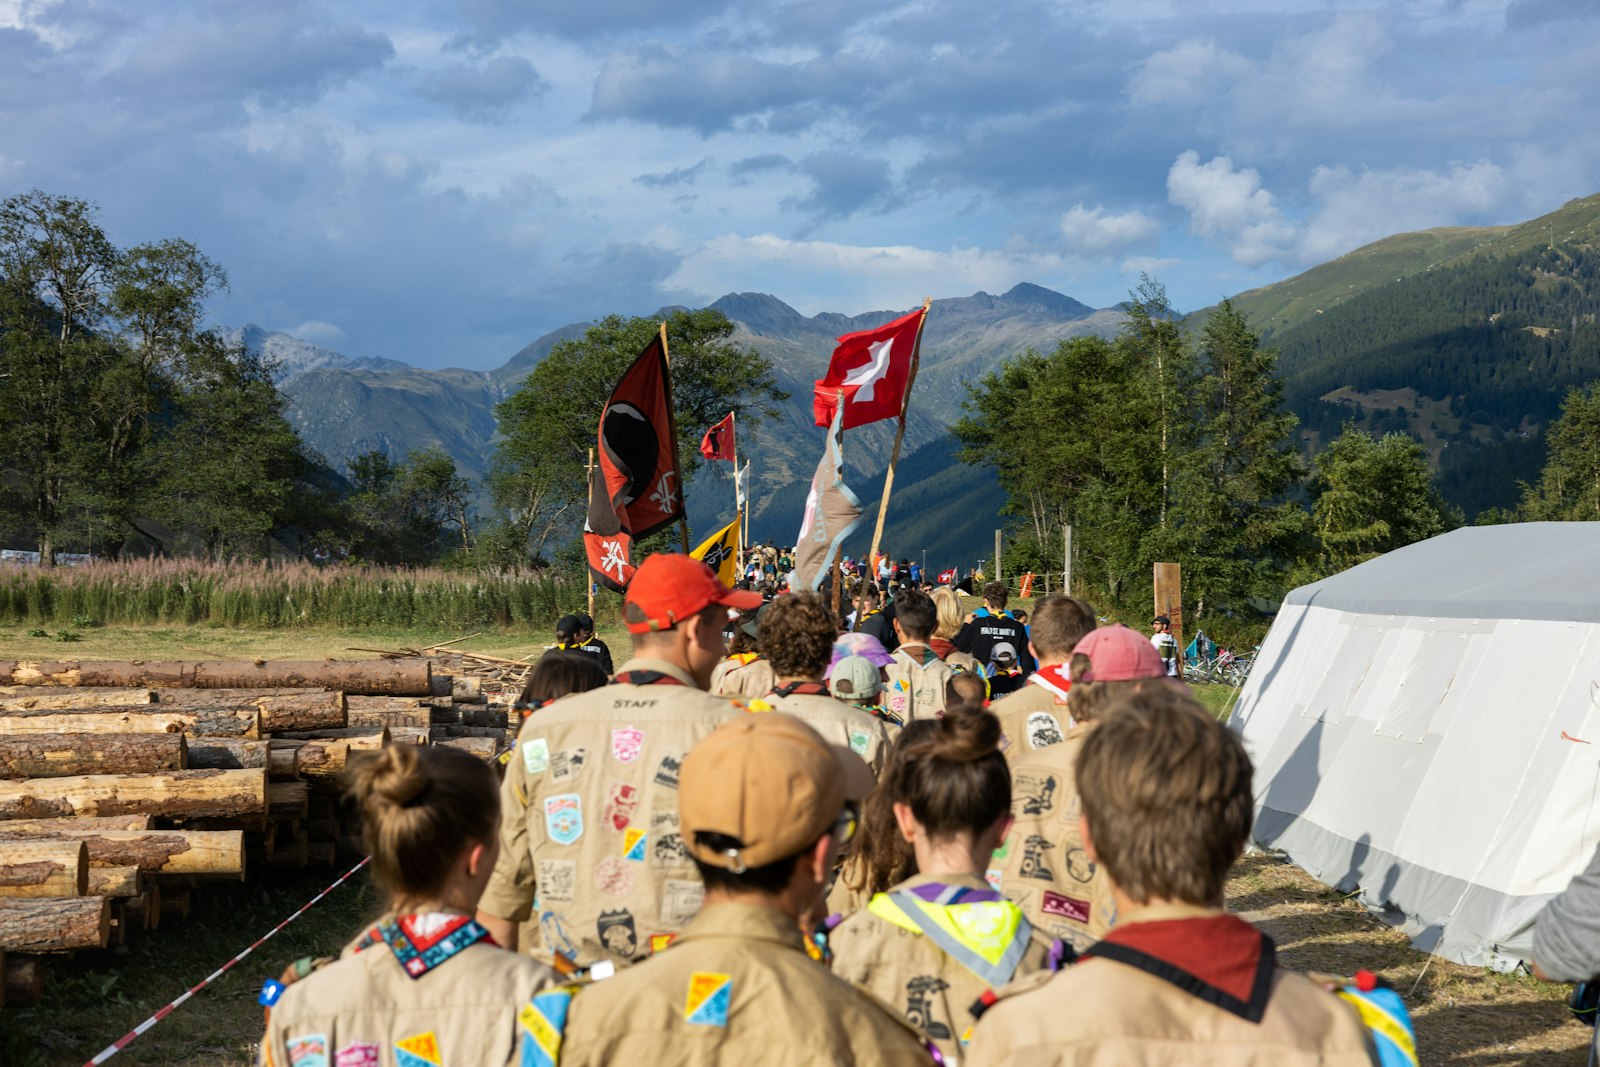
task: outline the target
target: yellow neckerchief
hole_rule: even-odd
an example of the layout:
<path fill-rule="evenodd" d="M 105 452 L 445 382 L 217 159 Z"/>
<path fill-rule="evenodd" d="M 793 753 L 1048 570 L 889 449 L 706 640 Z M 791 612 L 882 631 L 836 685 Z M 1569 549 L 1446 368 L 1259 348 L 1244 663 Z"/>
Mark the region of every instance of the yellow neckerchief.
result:
<path fill-rule="evenodd" d="M 876 894 L 868 904 L 868 910 L 874 915 L 902 929 L 928 936 L 944 952 L 994 988 L 1004 985 L 1012 978 L 1032 935 L 1032 928 L 1018 904 L 1006 899 L 948 903 L 935 903 L 924 900 L 907 890 Z"/>
<path fill-rule="evenodd" d="M 730 661 L 735 661 L 741 666 L 746 666 L 753 662 L 760 657 L 760 652 L 742 653 L 732 654 L 727 657 Z"/>

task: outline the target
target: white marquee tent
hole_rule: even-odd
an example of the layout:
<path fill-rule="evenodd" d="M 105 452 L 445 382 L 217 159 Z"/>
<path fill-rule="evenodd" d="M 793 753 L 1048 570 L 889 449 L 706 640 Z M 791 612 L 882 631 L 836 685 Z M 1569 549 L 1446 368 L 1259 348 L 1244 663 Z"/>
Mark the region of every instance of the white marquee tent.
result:
<path fill-rule="evenodd" d="M 1457 961 L 1508 970 L 1529 956 L 1534 915 L 1588 863 L 1600 840 L 1600 523 L 1534 523 L 1466 528 L 1401 549 L 1289 594 L 1264 643 L 1230 722 L 1249 750 L 1256 766 L 1256 843 L 1278 850 L 1325 883 L 1351 893 L 1406 931 L 1418 947 Z"/>

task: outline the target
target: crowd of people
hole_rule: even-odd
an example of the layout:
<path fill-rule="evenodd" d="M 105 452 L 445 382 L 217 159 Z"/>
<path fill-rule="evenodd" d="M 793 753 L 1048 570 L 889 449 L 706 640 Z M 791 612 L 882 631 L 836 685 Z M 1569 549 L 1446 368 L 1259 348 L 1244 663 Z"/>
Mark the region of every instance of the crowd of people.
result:
<path fill-rule="evenodd" d="M 274 1067 L 610 1064 L 1009 1064 L 1416 1063 L 1413 1038 L 1399 1000 L 1379 983 L 1305 977 L 1278 966 L 1273 941 L 1223 908 L 1224 881 L 1248 840 L 1253 808 L 1251 764 L 1239 741 L 1187 693 L 1149 637 L 1122 626 L 1100 626 L 1088 603 L 1060 594 L 1039 599 L 1025 623 L 1010 614 L 1005 586 L 985 586 L 982 607 L 966 613 L 955 590 L 861 583 L 843 620 L 821 594 L 728 589 L 699 561 L 659 554 L 640 564 L 623 605 L 634 654 L 607 677 L 589 619 L 562 619 L 558 644 L 534 668 L 518 706 L 524 716 L 516 747 L 496 770 L 449 749 L 388 747 L 356 770 L 347 788 L 360 809 L 386 911 L 334 960 L 302 961 L 272 987 L 261 1061 Z"/>

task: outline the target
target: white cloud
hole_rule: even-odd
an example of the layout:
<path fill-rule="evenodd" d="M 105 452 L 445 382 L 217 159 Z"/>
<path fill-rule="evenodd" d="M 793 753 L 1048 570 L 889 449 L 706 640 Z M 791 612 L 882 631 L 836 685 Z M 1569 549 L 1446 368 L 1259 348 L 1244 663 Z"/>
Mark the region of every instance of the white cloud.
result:
<path fill-rule="evenodd" d="M 1212 40 L 1185 41 L 1173 48 L 1150 55 L 1136 67 L 1128 86 L 1128 94 L 1133 103 L 1142 105 L 1187 104 L 1213 96 L 1221 86 L 1234 82 L 1248 74 L 1254 65 L 1243 56 L 1220 47 Z"/>
<path fill-rule="evenodd" d="M 285 331 L 292 336 L 304 341 L 320 345 L 330 345 L 343 341 L 346 337 L 345 331 L 335 324 L 319 320 L 308 320 Z"/>
<path fill-rule="evenodd" d="M 1132 211 L 1120 214 L 1109 214 L 1100 206 L 1089 209 L 1080 202 L 1061 216 L 1060 228 L 1068 253 L 1088 256 L 1125 251 L 1151 245 L 1158 239 L 1160 227 L 1158 220 L 1142 212 Z"/>
<path fill-rule="evenodd" d="M 804 293 L 803 300 L 784 296 L 806 314 L 827 310 L 855 314 L 870 310 L 909 307 L 926 295 L 948 295 L 979 290 L 1002 292 L 1023 281 L 1043 282 L 1061 274 L 1067 265 L 1055 254 L 1012 253 L 962 246 L 943 251 L 907 246 L 860 246 L 820 241 L 793 241 L 770 234 L 746 236 L 727 233 L 686 251 L 676 272 L 663 283 L 665 289 L 690 291 L 711 299 L 729 291 L 761 290 L 786 294 Z"/>
<path fill-rule="evenodd" d="M 1171 202 L 1189 211 L 1192 233 L 1216 239 L 1229 246 L 1234 259 L 1247 265 L 1258 265 L 1280 257 L 1296 228 L 1285 219 L 1272 193 L 1262 186 L 1260 175 L 1253 167 L 1236 170 L 1230 157 L 1219 156 L 1202 165 L 1197 152 L 1189 149 L 1179 155 L 1169 171 L 1167 185 Z"/>

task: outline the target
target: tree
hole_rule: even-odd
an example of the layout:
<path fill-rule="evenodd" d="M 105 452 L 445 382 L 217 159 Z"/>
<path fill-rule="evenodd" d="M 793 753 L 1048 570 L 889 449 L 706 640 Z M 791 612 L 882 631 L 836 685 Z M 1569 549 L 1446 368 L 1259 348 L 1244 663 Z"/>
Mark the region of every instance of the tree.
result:
<path fill-rule="evenodd" d="M 1423 446 L 1410 435 L 1389 432 L 1380 439 L 1351 425 L 1315 460 L 1313 531 L 1316 545 L 1314 569 L 1317 577 L 1336 573 L 1389 551 L 1436 535 L 1461 524 L 1461 517 L 1442 498 L 1432 484 Z"/>
<path fill-rule="evenodd" d="M 353 458 L 348 465 L 354 491 L 346 502 L 353 530 L 354 550 L 358 556 L 378 562 L 413 565 L 435 561 L 446 551 L 445 528 L 454 523 L 465 550 L 472 547 L 470 483 L 457 474 L 453 459 L 437 447 L 410 452 L 404 462 L 396 463 L 377 449 Z"/>
<path fill-rule="evenodd" d="M 492 500 L 530 557 L 539 557 L 558 526 L 566 521 L 575 529 L 587 496 L 585 465 L 597 439 L 598 417 L 618 379 L 660 328 L 656 318 L 628 318 L 612 315 L 600 321 L 579 338 L 562 342 L 528 375 L 521 388 L 495 408 L 501 436 L 488 478 Z M 685 485 L 701 462 L 696 445 L 704 429 L 733 410 L 743 430 L 779 413 L 774 405 L 788 396 L 777 387 L 770 360 L 752 347 L 733 341 L 734 324 L 718 311 L 674 311 L 666 318 L 680 461 Z"/>
<path fill-rule="evenodd" d="M 1523 484 L 1519 514 L 1530 521 L 1555 520 L 1592 521 L 1600 519 L 1600 383 L 1590 383 L 1586 388 L 1570 388 L 1561 406 L 1561 415 L 1547 429 L 1548 455 L 1537 485 Z"/>

